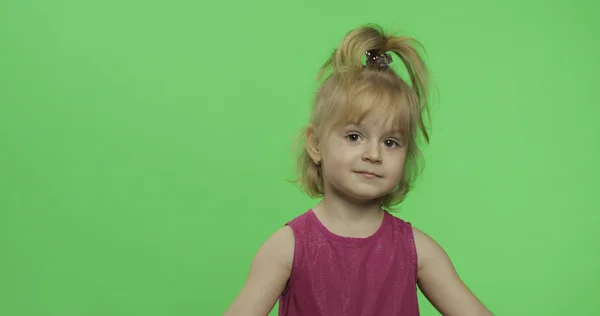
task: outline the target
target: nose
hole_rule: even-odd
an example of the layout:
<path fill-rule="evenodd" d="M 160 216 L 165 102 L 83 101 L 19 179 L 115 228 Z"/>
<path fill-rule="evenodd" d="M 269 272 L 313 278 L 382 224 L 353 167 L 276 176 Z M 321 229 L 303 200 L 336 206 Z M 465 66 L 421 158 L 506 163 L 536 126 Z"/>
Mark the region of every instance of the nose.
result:
<path fill-rule="evenodd" d="M 381 155 L 380 147 L 378 143 L 374 143 L 366 146 L 365 151 L 363 155 L 363 160 L 368 161 L 372 163 L 381 163 L 382 158 Z"/>

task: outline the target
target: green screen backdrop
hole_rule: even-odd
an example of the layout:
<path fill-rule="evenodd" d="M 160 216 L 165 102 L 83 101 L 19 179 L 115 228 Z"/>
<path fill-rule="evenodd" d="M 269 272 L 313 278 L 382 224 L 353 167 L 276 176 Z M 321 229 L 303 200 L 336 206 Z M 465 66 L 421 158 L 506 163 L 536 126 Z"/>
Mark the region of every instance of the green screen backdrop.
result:
<path fill-rule="evenodd" d="M 598 4 L 591 0 L 557 1 L 361 1 L 140 1 L 8 0 L 0 2 L 0 316 L 221 315 L 243 285 L 252 257 L 262 242 L 275 230 L 316 203 L 285 180 L 293 177 L 293 141 L 308 116 L 317 70 L 348 30 L 369 22 L 419 38 L 428 50 L 428 61 L 439 88 L 438 104 L 433 113 L 432 142 L 425 150 L 427 167 L 398 215 L 430 234 L 446 248 L 466 284 L 498 315 L 600 315 L 600 195 L 600 114 L 597 90 L 600 61 Z M 432 306 L 421 296 L 422 315 L 437 315 Z"/>

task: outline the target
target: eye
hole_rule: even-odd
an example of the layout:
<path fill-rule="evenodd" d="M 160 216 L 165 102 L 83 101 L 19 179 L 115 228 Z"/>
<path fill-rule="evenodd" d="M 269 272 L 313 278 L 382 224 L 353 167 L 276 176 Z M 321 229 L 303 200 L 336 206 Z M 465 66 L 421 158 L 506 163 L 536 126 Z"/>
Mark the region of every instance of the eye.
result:
<path fill-rule="evenodd" d="M 346 137 L 349 141 L 354 142 L 359 141 L 361 137 L 360 136 L 358 133 L 350 133 L 346 135 Z"/>
<path fill-rule="evenodd" d="M 388 139 L 384 141 L 385 146 L 388 147 L 393 148 L 400 147 L 400 144 L 396 141 L 392 139 Z"/>

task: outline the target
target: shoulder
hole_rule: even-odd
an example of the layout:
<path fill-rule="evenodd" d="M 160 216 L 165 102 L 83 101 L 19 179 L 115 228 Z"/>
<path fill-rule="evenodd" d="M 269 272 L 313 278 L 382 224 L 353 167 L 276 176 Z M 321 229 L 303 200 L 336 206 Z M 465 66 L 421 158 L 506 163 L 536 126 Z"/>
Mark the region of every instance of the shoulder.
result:
<path fill-rule="evenodd" d="M 296 241 L 300 241 L 305 239 L 307 233 L 315 229 L 315 219 L 311 209 L 301 214 L 288 221 L 283 229 L 292 234 Z"/>
<path fill-rule="evenodd" d="M 276 231 L 263 243 L 258 252 L 257 255 L 266 260 L 273 260 L 278 263 L 287 267 L 291 267 L 294 253 L 294 234 L 292 228 L 286 225 L 287 226 L 282 227 Z"/>
<path fill-rule="evenodd" d="M 309 210 L 305 212 L 299 215 L 298 215 L 290 221 L 288 222 L 286 226 L 291 226 L 292 230 L 296 227 L 299 226 L 303 226 L 307 224 L 310 221 L 312 213 L 312 210 Z"/>
<path fill-rule="evenodd" d="M 285 225 L 273 233 L 271 237 L 270 238 L 276 243 L 280 246 L 291 246 L 293 249 L 294 241 L 294 233 L 291 227 L 287 225 Z"/>
<path fill-rule="evenodd" d="M 443 259 L 447 258 L 447 254 L 439 243 L 427 234 L 418 228 L 413 226 L 412 229 L 417 255 L 419 267 L 420 269 L 425 266 L 432 261 Z"/>
<path fill-rule="evenodd" d="M 387 213 L 389 218 L 391 218 L 391 222 L 393 226 L 396 229 L 402 232 L 402 234 L 408 238 L 412 241 L 415 237 L 415 230 L 417 230 L 413 227 L 412 223 L 394 215 L 395 214 L 389 213 Z"/>
<path fill-rule="evenodd" d="M 268 238 L 262 245 L 257 253 L 257 257 L 260 257 L 265 260 L 273 260 L 277 263 L 283 265 L 287 268 L 291 268 L 297 246 L 297 240 L 302 238 L 302 234 L 306 229 L 310 222 L 310 211 L 307 211 L 295 217 L 284 226 L 280 228 L 273 233 Z"/>
<path fill-rule="evenodd" d="M 463 282 L 458 275 L 452 262 L 443 248 L 432 238 L 418 228 L 413 228 L 413 232 L 418 255 L 418 283 L 422 293 L 442 315 L 487 315 L 491 316 L 492 314 L 478 299 Z"/>
<path fill-rule="evenodd" d="M 260 247 L 252 261 L 246 282 L 237 296 L 224 315 L 267 315 L 271 310 L 284 289 L 289 279 L 291 272 L 291 266 L 293 250 L 293 234 L 289 227 L 284 226 L 273 233 Z"/>
<path fill-rule="evenodd" d="M 419 242 L 420 243 L 428 243 L 430 239 L 431 241 L 432 239 L 424 232 L 420 229 L 416 227 L 412 226 L 412 232 L 415 239 L 415 243 Z"/>

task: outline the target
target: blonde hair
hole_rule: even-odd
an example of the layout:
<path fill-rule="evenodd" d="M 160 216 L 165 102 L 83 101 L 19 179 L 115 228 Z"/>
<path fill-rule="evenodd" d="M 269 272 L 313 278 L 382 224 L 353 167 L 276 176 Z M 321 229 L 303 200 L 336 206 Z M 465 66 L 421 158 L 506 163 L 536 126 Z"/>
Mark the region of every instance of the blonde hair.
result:
<path fill-rule="evenodd" d="M 340 45 L 321 68 L 317 78 L 320 82 L 328 71 L 332 71 L 321 84 L 316 94 L 313 108 L 311 112 L 309 125 L 317 135 L 324 135 L 336 126 L 358 122 L 369 114 L 374 112 L 394 119 L 394 126 L 404 135 L 407 148 L 406 159 L 402 179 L 394 191 L 383 198 L 382 206 L 389 209 L 403 201 L 421 170 L 422 155 L 417 142 L 420 137 L 429 143 L 429 135 L 425 125 L 424 114 L 429 114 L 428 103 L 428 92 L 429 73 L 419 51 L 422 47 L 418 41 L 411 37 L 387 35 L 378 25 L 368 25 L 353 30 L 347 33 Z M 323 197 L 323 179 L 320 165 L 315 164 L 304 146 L 297 161 L 298 182 L 306 193 L 312 197 Z M 383 53 L 389 52 L 397 56 L 405 67 L 410 84 L 401 78 L 393 68 L 389 67 L 366 67 L 363 62 L 366 52 L 373 50 Z M 306 136 L 306 129 L 302 136 Z"/>

